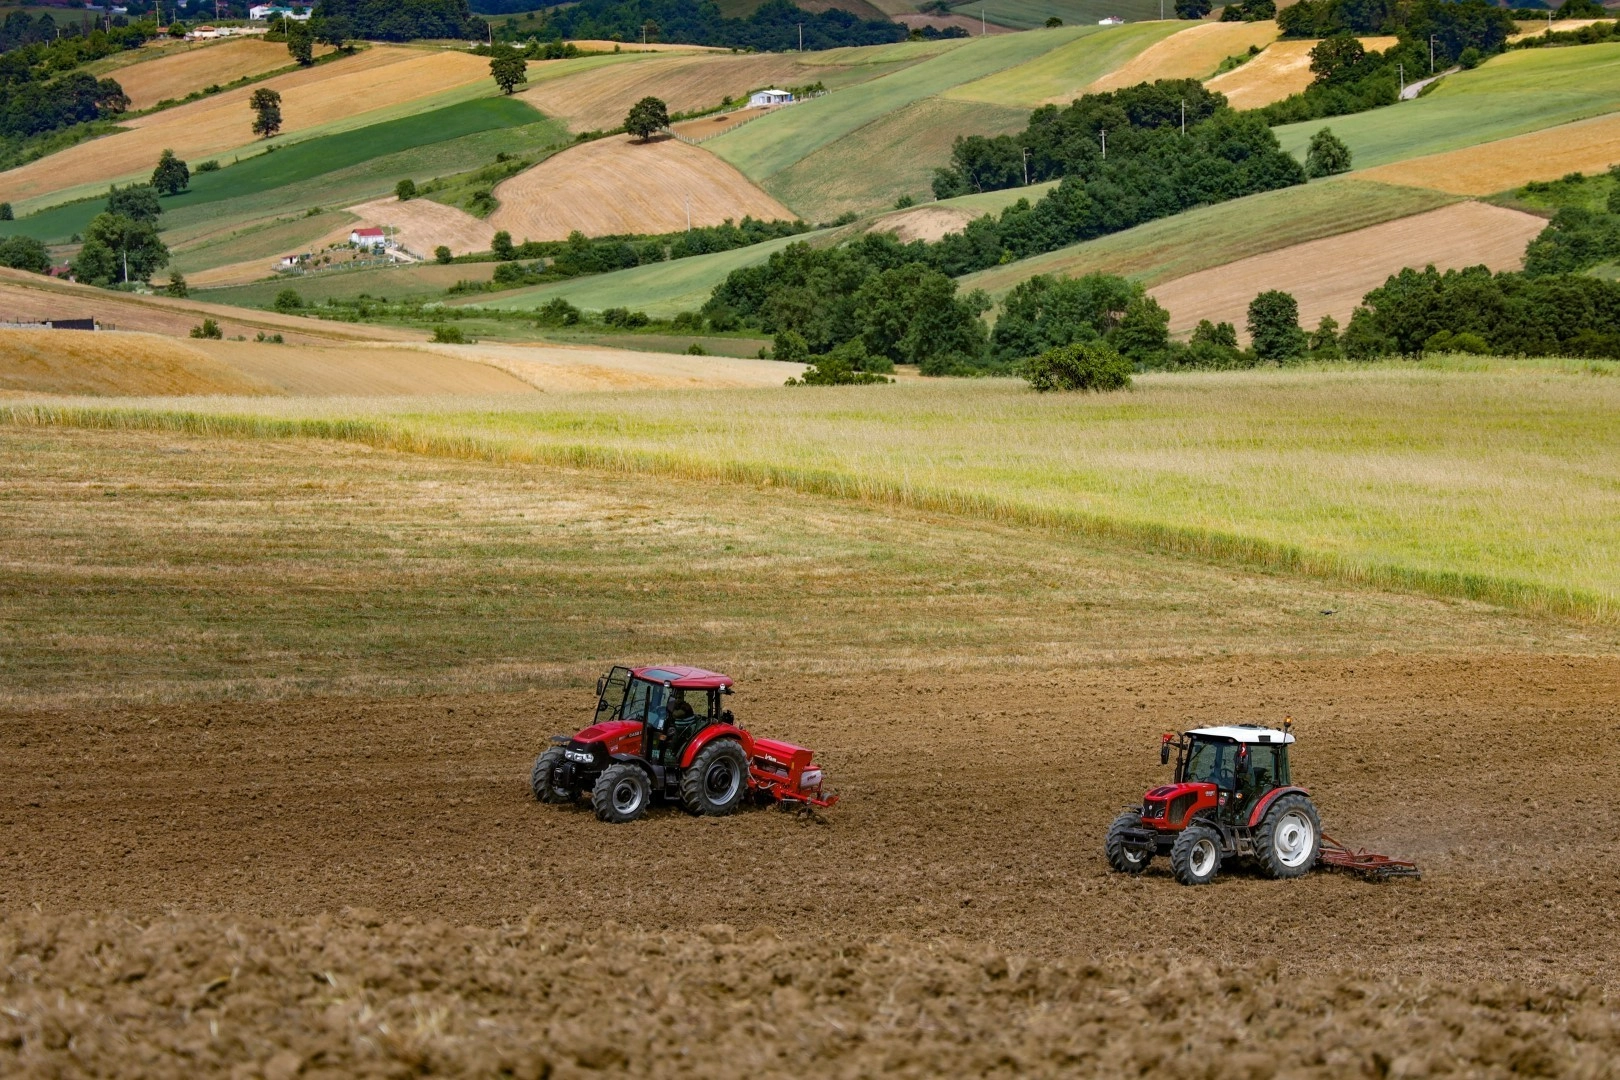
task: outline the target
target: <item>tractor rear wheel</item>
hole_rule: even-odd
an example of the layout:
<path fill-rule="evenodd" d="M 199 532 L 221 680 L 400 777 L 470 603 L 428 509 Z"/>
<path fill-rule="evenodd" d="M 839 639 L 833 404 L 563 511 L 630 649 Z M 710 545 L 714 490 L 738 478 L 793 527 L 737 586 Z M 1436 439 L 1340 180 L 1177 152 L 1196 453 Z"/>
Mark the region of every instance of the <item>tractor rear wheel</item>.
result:
<path fill-rule="evenodd" d="M 732 813 L 740 806 L 747 792 L 749 767 L 747 754 L 738 742 L 728 737 L 710 742 L 699 751 L 688 768 L 682 772 L 680 783 L 683 802 L 688 810 L 695 814 L 707 816 L 720 816 Z"/>
<path fill-rule="evenodd" d="M 592 792 L 592 804 L 598 819 L 610 823 L 628 823 L 636 820 L 645 814 L 651 801 L 652 789 L 648 774 L 637 765 L 622 762 L 610 766 L 599 775 Z"/>
<path fill-rule="evenodd" d="M 564 749 L 560 746 L 553 746 L 542 753 L 535 761 L 530 778 L 531 790 L 536 800 L 545 803 L 572 803 L 579 792 L 553 781 L 557 769 L 564 759 Z"/>
<path fill-rule="evenodd" d="M 1302 876 L 1314 867 L 1319 853 L 1321 831 L 1317 811 L 1309 798 L 1297 793 L 1280 796 L 1268 809 L 1265 816 L 1254 830 L 1255 858 L 1262 871 L 1270 878 L 1294 878 Z"/>
<path fill-rule="evenodd" d="M 1219 870 L 1221 859 L 1218 833 L 1207 825 L 1195 823 L 1187 826 L 1173 844 L 1170 856 L 1172 869 L 1177 880 L 1184 885 L 1199 885 L 1206 884 L 1213 880 Z"/>
<path fill-rule="evenodd" d="M 1144 851 L 1139 846 L 1127 844 L 1126 834 L 1143 828 L 1140 813 L 1126 811 L 1117 816 L 1108 830 L 1105 841 L 1105 851 L 1108 862 L 1115 871 L 1130 874 L 1139 874 L 1147 868 L 1155 853 L 1152 847 Z"/>

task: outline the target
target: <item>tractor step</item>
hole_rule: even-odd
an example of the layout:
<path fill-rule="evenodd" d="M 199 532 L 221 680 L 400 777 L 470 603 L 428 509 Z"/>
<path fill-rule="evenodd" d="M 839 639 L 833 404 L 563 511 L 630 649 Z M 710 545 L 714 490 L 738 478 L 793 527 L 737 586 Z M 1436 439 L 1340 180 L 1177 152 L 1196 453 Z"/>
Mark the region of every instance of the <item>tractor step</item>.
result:
<path fill-rule="evenodd" d="M 1341 870 L 1380 880 L 1398 877 L 1421 878 L 1421 872 L 1415 863 L 1360 849 L 1352 850 L 1324 834 L 1321 839 L 1319 864 L 1325 868 Z"/>

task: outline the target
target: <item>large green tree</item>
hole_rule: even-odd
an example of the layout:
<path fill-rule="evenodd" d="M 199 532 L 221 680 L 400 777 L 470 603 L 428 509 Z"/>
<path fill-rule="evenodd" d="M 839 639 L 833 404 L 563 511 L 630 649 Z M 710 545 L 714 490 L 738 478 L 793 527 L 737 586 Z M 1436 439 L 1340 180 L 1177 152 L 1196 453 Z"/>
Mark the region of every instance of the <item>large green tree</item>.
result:
<path fill-rule="evenodd" d="M 84 244 L 72 265 L 75 278 L 80 282 L 102 286 L 123 282 L 145 281 L 169 262 L 169 253 L 152 222 L 137 220 L 116 213 L 102 213 L 93 219 L 86 230 Z"/>
<path fill-rule="evenodd" d="M 32 237 L 17 235 L 0 240 L 0 266 L 46 274 L 50 270 L 51 262 L 47 248 L 42 242 Z"/>
<path fill-rule="evenodd" d="M 523 57 L 512 50 L 503 48 L 491 57 L 490 70 L 494 80 L 504 93 L 511 95 L 517 86 L 527 82 L 527 65 Z"/>
<path fill-rule="evenodd" d="M 1300 326 L 1297 301 L 1291 294 L 1278 290 L 1271 290 L 1257 295 L 1248 307 L 1247 324 L 1253 351 L 1260 360 L 1284 363 L 1303 357 L 1307 349 L 1307 336 Z"/>
<path fill-rule="evenodd" d="M 105 209 L 107 213 L 146 223 L 155 223 L 163 212 L 156 189 L 149 184 L 133 184 L 123 188 L 110 187 Z"/>
<path fill-rule="evenodd" d="M 253 133 L 268 139 L 278 133 L 282 126 L 281 105 L 281 97 L 277 91 L 266 87 L 261 87 L 253 92 L 249 103 L 255 117 L 252 126 Z"/>
<path fill-rule="evenodd" d="M 190 171 L 186 162 L 176 156 L 172 149 L 164 149 L 151 179 L 151 185 L 159 194 L 172 196 L 189 189 Z"/>
<path fill-rule="evenodd" d="M 293 60 L 301 66 L 310 66 L 313 62 L 313 50 L 314 38 L 311 30 L 307 23 L 301 21 L 287 20 L 285 34 L 288 51 Z"/>
<path fill-rule="evenodd" d="M 661 99 L 649 96 L 642 99 L 632 106 L 626 118 L 624 126 L 629 133 L 638 137 L 644 142 L 669 125 L 670 120 L 666 105 Z"/>
<path fill-rule="evenodd" d="M 1324 127 L 1313 136 L 1308 147 L 1305 164 L 1306 172 L 1309 177 L 1316 178 L 1349 171 L 1351 167 L 1352 155 L 1348 146 L 1334 135 L 1329 128 Z"/>

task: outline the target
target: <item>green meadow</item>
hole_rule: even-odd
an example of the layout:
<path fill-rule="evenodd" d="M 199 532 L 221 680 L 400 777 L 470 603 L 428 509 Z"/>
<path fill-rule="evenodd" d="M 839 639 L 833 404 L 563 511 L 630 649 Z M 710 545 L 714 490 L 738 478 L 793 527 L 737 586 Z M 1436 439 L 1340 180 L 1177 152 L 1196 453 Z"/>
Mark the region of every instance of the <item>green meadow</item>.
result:
<path fill-rule="evenodd" d="M 1092 32 L 1031 61 L 946 91 L 944 97 L 990 103 L 1029 110 L 1050 100 L 1076 98 L 1085 86 L 1118 68 L 1152 44 L 1186 27 L 1182 22 L 1166 21 L 1111 27 L 1089 27 Z"/>
<path fill-rule="evenodd" d="M 1104 17 L 1120 17 L 1132 24 L 1148 20 L 1175 19 L 1174 0 L 1079 0 L 954 0 L 950 4 L 953 13 L 976 18 L 982 13 L 991 23 L 1016 29 L 1042 28 L 1050 17 L 1062 18 L 1065 25 L 1094 25 Z"/>

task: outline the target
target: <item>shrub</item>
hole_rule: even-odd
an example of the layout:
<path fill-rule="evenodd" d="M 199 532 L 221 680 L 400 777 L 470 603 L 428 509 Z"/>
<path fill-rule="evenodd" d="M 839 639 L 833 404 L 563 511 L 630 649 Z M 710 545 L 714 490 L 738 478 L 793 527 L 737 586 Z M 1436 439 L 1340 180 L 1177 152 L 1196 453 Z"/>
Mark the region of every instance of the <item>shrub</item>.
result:
<path fill-rule="evenodd" d="M 172 271 L 169 276 L 169 280 L 163 291 L 171 297 L 184 298 L 190 294 L 186 281 L 178 271 Z"/>
<path fill-rule="evenodd" d="M 491 245 L 491 252 L 498 260 L 509 261 L 516 258 L 516 250 L 509 232 L 502 230 L 495 233 Z"/>
<path fill-rule="evenodd" d="M 580 310 L 565 299 L 555 298 L 541 307 L 537 313 L 537 326 L 570 326 L 578 324 L 582 318 Z"/>
<path fill-rule="evenodd" d="M 280 290 L 274 299 L 273 308 L 277 311 L 283 313 L 289 313 L 297 311 L 305 306 L 299 293 L 292 288 Z"/>
<path fill-rule="evenodd" d="M 1348 171 L 1351 167 L 1351 152 L 1347 145 L 1332 134 L 1329 128 L 1324 127 L 1313 136 L 1308 147 L 1305 166 L 1308 177 L 1318 178 Z"/>
<path fill-rule="evenodd" d="M 1472 355 L 1488 355 L 1492 351 L 1488 343 L 1479 335 L 1469 332 L 1454 333 L 1448 330 L 1441 330 L 1430 336 L 1424 343 L 1424 352 L 1449 353 L 1458 353 Z"/>
<path fill-rule="evenodd" d="M 44 243 L 32 237 L 20 235 L 0 239 L 0 266 L 43 274 L 49 271 L 51 264 L 49 252 Z"/>
<path fill-rule="evenodd" d="M 897 199 L 894 205 L 896 209 L 905 209 L 915 206 L 915 198 L 909 194 L 904 194 Z"/>
<path fill-rule="evenodd" d="M 789 377 L 784 384 L 788 386 L 886 384 L 894 381 L 889 378 L 878 374 L 854 370 L 848 361 L 832 354 L 815 358 L 799 378 Z"/>
<path fill-rule="evenodd" d="M 442 245 L 436 247 L 434 253 L 436 262 L 440 264 L 450 264 L 453 260 L 453 254 L 448 246 Z"/>
<path fill-rule="evenodd" d="M 690 311 L 684 311 L 676 314 L 672 321 L 672 328 L 679 331 L 696 331 L 702 329 L 703 319 L 701 313 Z"/>
<path fill-rule="evenodd" d="M 194 326 L 190 331 L 190 337 L 197 339 L 222 339 L 223 335 L 220 327 L 214 319 L 206 317 L 199 326 Z"/>
<path fill-rule="evenodd" d="M 259 342 L 265 343 L 284 344 L 283 334 L 278 333 L 267 335 L 261 331 L 257 333 L 255 340 Z"/>
<path fill-rule="evenodd" d="M 433 330 L 432 342 L 439 343 L 465 344 L 469 341 L 460 327 L 452 325 L 434 325 Z"/>
<path fill-rule="evenodd" d="M 704 356 L 709 355 L 708 351 L 698 342 L 693 341 L 689 346 L 685 353 L 689 355 Z"/>
<path fill-rule="evenodd" d="M 805 363 L 809 361 L 810 355 L 808 345 L 804 337 L 796 331 L 785 330 L 777 333 L 773 339 L 772 355 L 775 360 L 786 362 Z"/>
<path fill-rule="evenodd" d="M 194 171 L 197 173 L 208 173 L 218 171 L 221 167 L 218 161 L 214 159 L 208 159 L 198 164 Z"/>
<path fill-rule="evenodd" d="M 414 181 L 409 178 L 405 178 L 400 180 L 396 185 L 395 190 L 395 195 L 400 202 L 407 201 L 413 198 L 417 195 L 417 189 Z"/>
<path fill-rule="evenodd" d="M 1040 392 L 1057 391 L 1108 391 L 1127 388 L 1131 385 L 1132 364 L 1105 342 L 1093 340 L 1056 347 L 1024 362 L 1022 372 L 1032 388 Z"/>
<path fill-rule="evenodd" d="M 602 313 L 602 319 L 606 325 L 619 328 L 636 328 L 643 327 L 649 324 L 650 320 L 644 312 L 634 312 L 622 307 L 606 308 Z"/>
<path fill-rule="evenodd" d="M 11 202 L 0 202 L 0 221 L 10 221 L 14 220 L 14 212 Z"/>
<path fill-rule="evenodd" d="M 1467 70 L 1475 69 L 1482 63 L 1485 57 L 1481 50 L 1473 46 L 1469 46 L 1462 51 L 1458 61 L 1461 67 Z"/>

